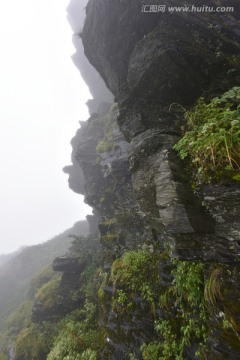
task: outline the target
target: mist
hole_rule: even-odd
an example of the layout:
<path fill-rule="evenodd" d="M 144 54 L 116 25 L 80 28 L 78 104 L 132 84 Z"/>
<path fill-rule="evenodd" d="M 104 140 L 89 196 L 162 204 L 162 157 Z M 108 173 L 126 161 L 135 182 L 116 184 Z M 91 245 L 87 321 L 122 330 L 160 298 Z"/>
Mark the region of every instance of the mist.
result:
<path fill-rule="evenodd" d="M 71 58 L 75 51 L 72 41 L 73 32 L 67 20 L 66 10 L 69 0 L 55 0 L 49 1 L 25 0 L 21 2 L 14 0 L 10 2 L 3 2 L 0 17 L 1 56 L 0 61 L 0 93 L 1 97 L 0 118 L 1 127 L 0 144 L 0 165 L 2 172 L 0 183 L 0 201 L 1 233 L 0 254 L 14 251 L 23 245 L 30 245 L 43 242 L 72 226 L 77 221 L 83 219 L 92 211 L 83 201 L 83 197 L 74 193 L 68 188 L 67 175 L 62 172 L 62 168 L 70 162 L 70 156 L 71 152 L 70 141 L 79 126 L 79 121 L 87 119 L 88 111 L 85 103 L 91 96 Z"/>

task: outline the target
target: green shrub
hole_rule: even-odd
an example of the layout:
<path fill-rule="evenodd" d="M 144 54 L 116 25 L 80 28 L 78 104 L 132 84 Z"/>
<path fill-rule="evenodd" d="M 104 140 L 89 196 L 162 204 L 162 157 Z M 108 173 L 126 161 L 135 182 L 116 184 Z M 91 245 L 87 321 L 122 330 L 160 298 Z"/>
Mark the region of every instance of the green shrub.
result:
<path fill-rule="evenodd" d="M 9 360 L 9 346 L 11 343 L 11 338 L 6 333 L 0 332 L 0 360 Z"/>
<path fill-rule="evenodd" d="M 109 152 L 113 150 L 114 150 L 115 146 L 115 143 L 113 141 L 109 140 L 101 140 L 97 145 L 96 149 L 97 153 L 100 153 Z"/>
<path fill-rule="evenodd" d="M 161 359 L 162 349 L 161 344 L 158 342 L 154 342 L 147 344 L 143 344 L 143 346 L 141 348 L 142 356 L 143 360 L 157 360 Z"/>
<path fill-rule="evenodd" d="M 223 269 L 220 265 L 211 271 L 211 272 L 207 280 L 205 285 L 204 294 L 206 301 L 210 303 L 212 306 L 217 307 L 217 300 L 222 298 L 222 294 L 221 296 L 222 280 L 222 275 Z"/>
<path fill-rule="evenodd" d="M 51 280 L 42 286 L 39 290 L 36 295 L 36 298 L 41 301 L 42 304 L 46 309 L 51 307 L 55 305 L 56 301 L 57 293 L 56 291 L 59 285 L 60 279 L 60 275 L 58 274 L 56 274 Z"/>
<path fill-rule="evenodd" d="M 168 295 L 170 303 L 169 308 L 171 312 L 174 308 L 177 310 L 175 314 L 170 313 L 167 319 L 159 318 L 155 323 L 155 330 L 160 334 L 160 340 L 148 344 L 144 344 L 142 349 L 143 360 L 159 360 L 170 360 L 174 359 L 185 360 L 185 349 L 193 343 L 198 343 L 198 348 L 196 352 L 196 356 L 202 356 L 206 350 L 206 343 L 208 335 L 208 315 L 207 306 L 204 297 L 204 265 L 200 262 L 181 261 L 171 260 L 174 267 L 172 271 L 173 279 L 172 284 L 168 290 Z"/>
<path fill-rule="evenodd" d="M 109 152 L 113 150 L 117 149 L 118 145 L 115 142 L 113 131 L 117 128 L 116 117 L 118 111 L 118 107 L 116 103 L 114 103 L 111 107 L 108 113 L 104 115 L 100 121 L 102 122 L 104 136 L 103 137 L 98 143 L 96 147 L 96 152 L 99 154 L 106 152 Z"/>
<path fill-rule="evenodd" d="M 69 249 L 69 254 L 70 256 L 78 259 L 79 263 L 84 264 L 93 263 L 97 263 L 98 261 L 100 250 L 100 246 L 99 239 L 91 235 L 90 235 L 86 237 L 82 236 L 77 237 L 79 236 L 70 235 L 74 239 L 73 240 Z"/>
<path fill-rule="evenodd" d="M 112 232 L 111 233 L 110 231 L 105 234 L 106 235 L 101 236 L 101 242 L 105 244 L 105 245 L 111 243 L 113 243 L 117 241 L 118 237 L 116 233 Z"/>
<path fill-rule="evenodd" d="M 83 352 L 80 356 L 80 360 L 97 360 L 97 352 L 93 350 L 89 349 L 87 349 L 87 350 Z M 71 359 L 74 360 L 76 359 Z"/>
<path fill-rule="evenodd" d="M 116 301 L 122 308 L 127 307 L 127 298 L 131 302 L 133 297 L 138 294 L 154 309 L 154 304 L 156 297 L 156 289 L 159 282 L 158 263 L 158 258 L 154 253 L 148 250 L 141 250 L 143 249 L 135 251 L 128 251 L 119 259 L 115 260 L 112 266 L 111 276 L 114 286 L 123 287 L 123 289 L 116 291 Z"/>
<path fill-rule="evenodd" d="M 6 325 L 8 329 L 8 334 L 13 334 L 18 332 L 27 325 L 30 320 L 32 310 L 32 306 L 33 304 L 31 300 L 27 300 L 21 304 L 15 311 L 10 314 L 6 320 Z"/>
<path fill-rule="evenodd" d="M 83 322 L 79 322 L 72 320 L 62 323 L 63 328 L 59 334 L 52 349 L 47 358 L 47 360 L 80 360 L 91 359 L 95 360 L 96 356 L 96 352 L 99 346 L 100 340 L 100 336 L 98 331 L 92 330 L 85 332 L 85 326 Z M 86 357 L 89 355 L 89 358 Z"/>
<path fill-rule="evenodd" d="M 14 359 L 16 360 L 20 359 L 29 360 L 38 360 L 45 359 L 52 345 L 55 332 L 55 326 L 48 323 L 41 324 L 43 325 L 37 324 L 32 324 L 31 326 L 27 327 L 21 331 L 17 338 L 15 345 L 14 353 L 15 355 Z"/>
<path fill-rule="evenodd" d="M 186 112 L 185 116 L 187 121 L 188 128 L 183 137 L 173 148 L 179 152 L 179 154 L 182 159 L 189 157 L 192 164 L 198 168 L 198 174 L 201 181 L 208 182 L 221 179 L 223 175 L 230 171 L 237 172 L 240 168 L 240 87 L 234 87 L 219 98 L 215 98 L 208 104 L 201 97 L 192 111 Z M 237 181 L 239 173 L 230 175 Z"/>
<path fill-rule="evenodd" d="M 31 287 L 31 289 L 35 295 L 36 290 L 43 286 L 46 283 L 55 275 L 55 273 L 52 268 L 53 267 L 49 265 L 42 268 L 36 273 L 34 275 L 31 279 L 30 283 Z"/>

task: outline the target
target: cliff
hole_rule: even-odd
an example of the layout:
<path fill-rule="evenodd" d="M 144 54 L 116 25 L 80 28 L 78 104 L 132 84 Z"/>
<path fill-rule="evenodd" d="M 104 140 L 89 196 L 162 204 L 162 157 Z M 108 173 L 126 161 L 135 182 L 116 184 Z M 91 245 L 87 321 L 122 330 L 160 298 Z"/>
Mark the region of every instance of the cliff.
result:
<path fill-rule="evenodd" d="M 83 123 L 73 139 L 73 165 L 64 169 L 70 174 L 69 183 L 71 189 L 85 195 L 85 200 L 93 209 L 98 219 L 103 258 L 102 266 L 106 276 L 101 288 L 100 301 L 102 308 L 100 322 L 105 334 L 105 344 L 101 355 L 103 359 L 181 359 L 240 359 L 239 275 L 240 235 L 240 194 L 239 181 L 222 180 L 211 182 L 196 181 L 194 168 L 189 165 L 189 161 L 181 159 L 173 147 L 182 136 L 182 128 L 187 126 L 184 113 L 192 108 L 201 96 L 208 102 L 240 84 L 240 26 L 239 22 L 240 6 L 238 1 L 212 1 L 207 5 L 215 7 L 233 6 L 234 12 L 143 12 L 143 5 L 152 5 L 148 0 L 143 3 L 136 1 L 89 0 L 86 10 L 86 18 L 81 36 L 86 56 L 101 76 L 110 92 L 114 94 L 116 102 L 105 106 Z M 178 6 L 177 1 L 167 1 L 166 6 Z M 196 0 L 188 5 L 201 6 L 200 2 Z M 239 175 L 239 161 L 238 168 L 234 169 Z"/>
<path fill-rule="evenodd" d="M 88 100 L 87 104 L 90 112 L 91 113 L 98 111 L 100 104 L 105 101 L 112 101 L 113 97 L 111 93 L 107 88 L 102 79 L 94 67 L 90 64 L 88 60 L 84 55 L 84 51 L 82 43 L 81 37 L 85 16 L 85 10 L 88 0 L 82 0 L 80 1 L 76 0 L 72 0 L 69 5 L 67 9 L 68 17 L 69 22 L 74 32 L 72 40 L 76 50 L 75 54 L 72 57 L 73 62 L 79 70 L 82 77 L 88 86 L 93 99 Z"/>

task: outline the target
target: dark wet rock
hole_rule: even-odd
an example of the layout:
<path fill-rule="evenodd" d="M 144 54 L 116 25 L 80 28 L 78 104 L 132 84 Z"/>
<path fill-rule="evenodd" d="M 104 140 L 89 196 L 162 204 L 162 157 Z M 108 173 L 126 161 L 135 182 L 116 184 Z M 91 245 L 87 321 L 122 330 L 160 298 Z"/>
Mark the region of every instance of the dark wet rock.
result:
<path fill-rule="evenodd" d="M 99 234 L 98 223 L 98 219 L 97 215 L 93 214 L 95 215 L 87 215 L 86 218 L 88 222 L 89 226 L 89 233 L 92 234 Z"/>
<path fill-rule="evenodd" d="M 35 301 L 35 302 L 32 309 L 32 313 L 31 320 L 36 323 L 40 323 L 45 321 L 56 322 L 63 318 L 66 315 L 71 311 L 70 307 L 66 305 L 66 303 L 59 301 L 59 303 L 47 309 L 45 307 L 40 301 Z"/>
<path fill-rule="evenodd" d="M 102 357 L 108 359 L 124 359 L 128 356 L 129 352 L 129 345 L 131 346 L 131 350 L 139 357 L 141 352 L 140 353 L 140 348 L 143 341 L 149 341 L 154 335 L 153 323 L 153 319 L 149 313 L 145 313 L 143 316 L 143 311 L 141 308 L 141 302 L 133 312 L 131 319 L 125 317 L 118 314 L 113 311 L 110 312 L 108 320 L 107 329 L 109 331 L 110 337 L 107 337 L 106 345 Z M 142 315 L 139 318 L 139 313 Z M 127 337 L 128 341 L 125 340 Z"/>
<path fill-rule="evenodd" d="M 143 245 L 157 242 L 163 251 L 165 243 L 170 247 L 172 257 L 184 260 L 196 260 L 235 268 L 235 276 L 226 280 L 227 290 L 232 284 L 233 292 L 224 293 L 225 302 L 239 301 L 237 268 L 239 264 L 240 214 L 239 185 L 211 185 L 196 187 L 186 162 L 180 160 L 173 148 L 181 135 L 181 127 L 184 122 L 183 113 L 193 105 L 199 95 L 209 99 L 240 83 L 240 27 L 239 22 L 240 6 L 238 1 L 210 1 L 209 6 L 235 6 L 233 13 L 160 13 L 141 13 L 143 3 L 138 1 L 89 0 L 86 10 L 86 18 L 82 35 L 85 54 L 104 80 L 106 85 L 115 96 L 117 103 L 107 113 L 99 108 L 86 123 L 82 123 L 72 142 L 73 152 L 72 161 L 74 166 L 66 168 L 70 176 L 69 183 L 72 189 L 85 195 L 85 201 L 92 207 L 99 220 L 100 239 L 103 251 L 103 267 L 109 275 L 113 261 L 127 250 L 138 249 Z M 106 296 L 101 322 L 107 332 L 103 359 L 126 359 L 129 352 L 135 352 L 140 360 L 139 348 L 144 341 L 154 340 L 153 319 L 141 309 L 141 299 L 136 299 L 136 313 L 119 315 L 114 309 L 111 300 L 115 290 L 109 280 L 103 290 Z M 212 312 L 213 330 L 208 341 L 213 350 L 209 358 L 235 359 L 239 346 L 231 343 L 229 334 L 219 332 L 217 314 Z M 170 265 L 167 261 L 158 265 L 162 287 L 172 282 Z M 194 359 L 196 347 L 195 341 L 186 351 L 186 358 Z M 168 0 L 165 5 L 179 5 L 178 1 Z M 201 2 L 194 0 L 189 5 L 202 6 Z M 232 316 L 239 319 L 236 310 Z M 153 4 L 148 0 L 143 4 Z M 91 106 L 95 108 L 94 100 Z"/>
<path fill-rule="evenodd" d="M 230 185 L 226 186 L 221 185 L 209 186 L 203 186 L 203 202 L 204 206 L 208 208 L 209 211 L 212 215 L 216 222 L 216 232 L 218 236 L 224 237 L 228 239 L 232 243 L 240 240 L 240 226 L 239 222 L 240 216 L 240 190 L 239 186 L 234 185 Z"/>
<path fill-rule="evenodd" d="M 225 73 L 233 67 L 217 55 L 219 54 L 225 58 L 239 53 L 239 34 L 236 30 L 238 12 L 234 12 L 234 19 L 232 14 L 186 13 L 182 12 L 171 14 L 167 11 L 163 13 L 141 13 L 142 4 L 135 0 L 130 3 L 123 1 L 119 2 L 90 0 L 86 9 L 87 15 L 83 30 L 82 38 L 86 55 L 92 64 L 99 72 L 104 80 L 115 96 L 121 96 L 122 86 L 127 83 L 131 91 L 143 97 L 143 88 L 145 97 L 158 96 L 159 101 L 173 102 L 178 101 L 190 102 L 204 90 L 219 73 L 219 69 Z M 178 1 L 167 1 L 166 5 L 179 5 Z M 200 5 L 196 0 L 189 5 Z M 239 6 L 238 2 L 234 1 L 235 10 Z M 213 1 L 214 7 L 217 4 Z"/>
<path fill-rule="evenodd" d="M 141 212 L 132 187 L 131 174 L 129 170 L 129 153 L 131 145 L 125 141 L 123 136 L 117 127 L 118 108 L 115 104 L 108 114 L 102 115 L 96 114 L 89 119 L 85 124 L 81 124 L 81 128 L 77 133 L 73 142 L 73 151 L 76 155 L 78 165 L 83 169 L 84 177 L 85 201 L 92 206 L 99 219 L 100 243 L 101 241 L 103 252 L 103 267 L 108 274 L 111 269 L 111 265 L 114 259 L 122 255 L 126 249 L 130 250 L 140 246 L 144 243 L 151 241 L 152 232 L 148 218 Z M 118 350 L 114 356 L 125 356 L 133 338 L 136 343 L 133 347 L 139 347 L 142 336 L 139 332 L 138 324 L 134 324 L 135 319 L 130 327 L 127 319 L 122 326 L 118 319 L 115 324 L 115 316 L 112 309 L 111 298 L 115 290 L 110 283 L 106 284 L 103 288 L 106 297 L 111 299 L 103 304 L 103 309 L 100 320 L 104 325 L 109 336 L 109 344 L 103 356 L 107 356 L 107 353 L 112 353 L 112 349 L 116 347 Z M 117 334 L 122 334 L 123 338 L 128 336 L 129 340 L 124 348 L 117 344 Z M 112 144 L 111 148 L 106 150 L 98 150 L 98 143 L 103 140 Z M 145 338 L 151 337 L 146 330 L 145 324 L 143 329 L 140 333 L 146 333 Z M 113 321 L 108 320 L 110 312 L 113 314 Z M 112 329 L 116 327 L 116 333 L 112 338 Z M 152 333 L 152 322 L 150 320 Z M 129 327 L 129 332 L 125 329 Z"/>
<path fill-rule="evenodd" d="M 80 264 L 77 258 L 73 258 L 66 256 L 60 256 L 62 257 L 57 257 L 53 262 L 52 266 L 54 271 L 66 272 L 69 273 L 74 273 L 80 269 L 82 265 Z"/>
<path fill-rule="evenodd" d="M 210 352 L 207 359 L 213 360 L 217 358 L 221 359 L 238 360 L 240 356 L 239 328 L 240 322 L 240 308 L 239 304 L 240 284 L 240 271 L 239 266 L 229 265 L 222 266 L 218 262 L 211 271 L 215 273 L 215 280 L 219 287 L 219 292 L 214 294 L 213 300 L 209 302 L 211 314 L 210 325 L 211 331 L 208 338 Z M 223 328 L 222 324 L 223 320 L 226 315 L 231 319 L 231 323 L 227 323 Z"/>

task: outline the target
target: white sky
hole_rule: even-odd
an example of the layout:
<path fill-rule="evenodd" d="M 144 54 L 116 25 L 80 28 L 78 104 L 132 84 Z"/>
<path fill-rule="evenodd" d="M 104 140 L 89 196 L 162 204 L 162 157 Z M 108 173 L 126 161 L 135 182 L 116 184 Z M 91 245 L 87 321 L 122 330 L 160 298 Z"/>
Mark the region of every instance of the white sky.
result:
<path fill-rule="evenodd" d="M 66 10 L 69 0 L 14 0 L 8 1 L 0 0 L 0 155 L 0 253 L 6 253 L 17 249 L 22 245 L 35 244 L 49 239 L 70 227 L 77 221 L 85 218 L 86 213 L 91 213 L 91 209 L 83 203 L 83 197 L 74 193 L 68 188 L 67 175 L 62 172 L 62 168 L 70 163 L 71 148 L 70 141 L 79 127 L 79 120 L 87 120 L 88 114 L 85 103 L 90 97 L 88 90 L 71 60 L 71 55 L 75 52 L 72 42 L 72 31 L 66 19 Z"/>

